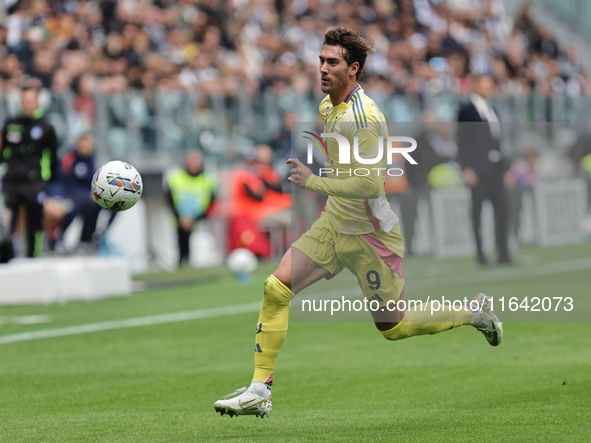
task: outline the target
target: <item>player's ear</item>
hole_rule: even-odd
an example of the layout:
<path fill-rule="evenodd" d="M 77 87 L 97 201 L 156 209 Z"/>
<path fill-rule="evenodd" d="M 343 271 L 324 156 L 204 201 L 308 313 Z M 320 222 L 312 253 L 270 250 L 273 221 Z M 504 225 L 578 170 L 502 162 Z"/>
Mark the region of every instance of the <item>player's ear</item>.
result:
<path fill-rule="evenodd" d="M 358 63 L 360 62 L 353 62 L 349 67 L 349 75 L 356 75 L 359 69 L 360 64 Z"/>

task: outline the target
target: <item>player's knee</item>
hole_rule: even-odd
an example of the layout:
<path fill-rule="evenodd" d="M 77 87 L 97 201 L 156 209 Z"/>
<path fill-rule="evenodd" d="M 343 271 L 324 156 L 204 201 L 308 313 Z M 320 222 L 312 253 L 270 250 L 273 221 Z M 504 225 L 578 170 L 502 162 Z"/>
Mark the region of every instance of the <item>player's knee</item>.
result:
<path fill-rule="evenodd" d="M 264 283 L 263 298 L 263 302 L 272 305 L 281 306 L 288 305 L 291 300 L 292 296 L 291 292 L 289 289 L 276 275 L 272 274 L 266 279 Z"/>
<path fill-rule="evenodd" d="M 272 275 L 279 280 L 282 284 L 291 289 L 291 268 L 289 265 L 288 267 L 280 265 L 275 271 Z"/>

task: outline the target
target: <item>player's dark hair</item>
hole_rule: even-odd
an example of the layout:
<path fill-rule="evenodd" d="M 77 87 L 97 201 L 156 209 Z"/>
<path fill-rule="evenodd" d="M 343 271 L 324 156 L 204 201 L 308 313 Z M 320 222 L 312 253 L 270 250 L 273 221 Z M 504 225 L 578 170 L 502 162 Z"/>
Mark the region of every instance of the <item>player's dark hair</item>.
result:
<path fill-rule="evenodd" d="M 325 34 L 323 46 L 339 46 L 345 49 L 343 56 L 349 66 L 355 62 L 359 62 L 359 68 L 356 74 L 356 79 L 358 80 L 362 72 L 368 53 L 375 51 L 366 40 L 361 37 L 358 31 L 341 27 L 337 27 L 330 30 Z"/>

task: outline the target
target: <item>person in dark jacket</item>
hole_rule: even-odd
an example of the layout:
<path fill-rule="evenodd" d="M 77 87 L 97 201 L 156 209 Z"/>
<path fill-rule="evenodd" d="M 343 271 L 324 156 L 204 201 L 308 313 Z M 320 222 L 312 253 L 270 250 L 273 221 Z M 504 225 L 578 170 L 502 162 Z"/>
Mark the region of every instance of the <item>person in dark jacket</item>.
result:
<path fill-rule="evenodd" d="M 464 183 L 470 187 L 472 196 L 472 221 L 477 251 L 478 262 L 483 265 L 487 265 L 487 260 L 483 252 L 480 228 L 481 224 L 481 211 L 484 200 L 488 199 L 493 204 L 495 224 L 495 233 L 499 263 L 511 263 L 508 245 L 509 207 L 507 191 L 503 181 L 506 161 L 500 148 L 500 126 L 498 116 L 488 101 L 494 90 L 494 79 L 488 75 L 476 75 L 473 82 L 473 91 L 468 102 L 461 106 L 458 117 L 458 152 Z"/>
<path fill-rule="evenodd" d="M 27 221 L 26 225 L 27 257 L 35 257 L 41 255 L 43 244 L 43 233 L 42 228 L 43 206 L 47 184 L 54 178 L 58 161 L 57 156 L 58 143 L 55 130 L 38 107 L 38 90 L 33 88 L 24 88 L 21 97 L 21 111 L 19 115 L 7 120 L 2 131 L 0 142 L 0 161 L 4 162 L 3 192 L 8 213 L 11 219 L 11 232 L 15 232 L 20 206 L 25 205 Z M 3 261 L 12 258 L 13 251 L 5 251 Z"/>
<path fill-rule="evenodd" d="M 94 153 L 94 140 L 91 134 L 85 132 L 77 139 L 75 147 L 64 155 L 61 161 L 58 176 L 59 189 L 58 193 L 64 198 L 72 201 L 72 209 L 65 217 L 60 228 L 63 233 L 78 215 L 83 219 L 83 225 L 80 240 L 81 245 L 90 244 L 97 239 L 93 239 L 96 229 L 98 216 L 102 209 L 95 201 L 91 193 L 91 182 L 96 169 Z"/>

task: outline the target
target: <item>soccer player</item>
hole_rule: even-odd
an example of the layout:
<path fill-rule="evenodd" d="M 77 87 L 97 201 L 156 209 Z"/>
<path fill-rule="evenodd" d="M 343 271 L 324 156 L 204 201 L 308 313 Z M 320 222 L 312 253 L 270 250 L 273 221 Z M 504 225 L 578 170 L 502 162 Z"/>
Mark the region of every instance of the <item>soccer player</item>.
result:
<path fill-rule="evenodd" d="M 374 165 L 360 164 L 351 152 L 349 164 L 340 163 L 338 144 L 334 138 L 327 138 L 327 167 L 334 171 L 326 177 L 317 176 L 296 158 L 287 160 L 294 166 L 288 180 L 299 187 L 329 196 L 325 210 L 311 228 L 296 241 L 281 260 L 275 272 L 264 281 L 263 299 L 256 329 L 254 376 L 250 387 L 237 390 L 215 402 L 214 409 L 221 414 L 268 416 L 272 410 L 271 389 L 277 358 L 286 337 L 290 302 L 293 296 L 320 279 L 337 275 L 345 266 L 356 275 L 365 298 L 374 297 L 384 307 L 389 300 L 405 300 L 404 280 L 402 269 L 403 243 L 397 216 L 391 209 L 385 197 L 385 174 L 371 169 L 374 173 L 364 176 L 345 173 L 356 168 L 386 167 L 385 157 Z M 358 136 L 360 156 L 364 159 L 377 159 L 378 138 L 388 136 L 385 118 L 376 105 L 360 88 L 358 81 L 368 54 L 374 49 L 355 31 L 339 27 L 326 32 L 320 58 L 321 89 L 327 95 L 319 107 L 325 126 L 324 133 L 338 133 L 347 138 L 353 151 L 353 137 Z M 497 346 L 502 340 L 502 324 L 490 308 L 490 297 L 479 293 L 471 304 L 477 306 L 473 311 L 467 307 L 458 312 L 452 309 L 440 309 L 432 315 L 430 310 L 380 311 L 372 312 L 375 324 L 387 340 L 398 340 L 416 335 L 433 334 L 464 325 L 471 325 L 483 332 L 490 345 Z"/>

